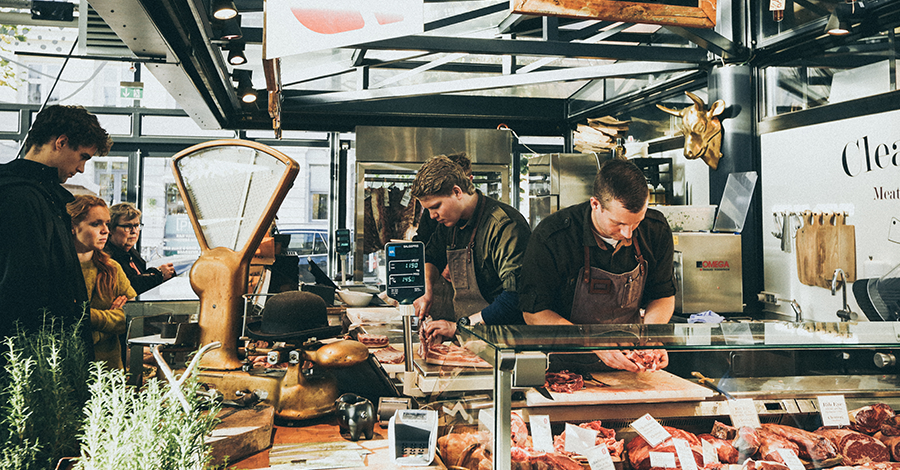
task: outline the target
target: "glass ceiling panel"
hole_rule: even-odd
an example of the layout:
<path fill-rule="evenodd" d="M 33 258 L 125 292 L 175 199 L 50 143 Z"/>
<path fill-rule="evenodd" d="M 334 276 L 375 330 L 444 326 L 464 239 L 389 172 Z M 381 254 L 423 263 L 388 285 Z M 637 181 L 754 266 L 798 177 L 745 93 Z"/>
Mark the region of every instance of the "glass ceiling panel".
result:
<path fill-rule="evenodd" d="M 514 97 L 545 98 L 564 99 L 576 92 L 588 82 L 588 80 L 579 80 L 581 81 L 559 82 L 520 86 L 478 91 L 458 93 L 461 95 L 476 96 L 501 96 Z"/>

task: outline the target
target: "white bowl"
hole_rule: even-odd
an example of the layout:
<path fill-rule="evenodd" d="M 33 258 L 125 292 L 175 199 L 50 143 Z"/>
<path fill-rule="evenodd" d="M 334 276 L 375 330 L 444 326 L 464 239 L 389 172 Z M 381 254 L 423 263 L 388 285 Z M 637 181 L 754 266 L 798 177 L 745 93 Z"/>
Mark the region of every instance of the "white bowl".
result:
<path fill-rule="evenodd" d="M 351 307 L 363 307 L 368 306 L 373 296 L 373 293 L 368 293 L 345 290 L 341 290 L 336 293 L 342 302 Z"/>

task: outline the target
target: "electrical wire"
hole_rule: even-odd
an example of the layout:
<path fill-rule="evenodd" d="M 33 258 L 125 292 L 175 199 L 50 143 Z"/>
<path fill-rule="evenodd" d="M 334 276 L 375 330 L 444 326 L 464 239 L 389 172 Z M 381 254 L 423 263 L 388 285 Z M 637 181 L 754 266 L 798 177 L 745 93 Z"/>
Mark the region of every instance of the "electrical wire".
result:
<path fill-rule="evenodd" d="M 61 67 L 59 72 L 56 77 L 53 84 L 44 101 L 38 111 L 37 115 L 44 109 L 57 85 L 77 45 L 78 41 L 77 36 Z M 24 155 L 21 154 L 31 129 L 29 129 L 24 136 L 17 152 L 17 158 L 24 158 Z"/>
<path fill-rule="evenodd" d="M 525 144 L 521 142 L 521 139 L 516 132 L 505 124 L 502 123 L 497 126 L 498 131 L 499 130 L 509 130 L 513 135 L 519 142 L 519 143 L 529 151 L 536 154 L 537 152 L 529 147 Z"/>

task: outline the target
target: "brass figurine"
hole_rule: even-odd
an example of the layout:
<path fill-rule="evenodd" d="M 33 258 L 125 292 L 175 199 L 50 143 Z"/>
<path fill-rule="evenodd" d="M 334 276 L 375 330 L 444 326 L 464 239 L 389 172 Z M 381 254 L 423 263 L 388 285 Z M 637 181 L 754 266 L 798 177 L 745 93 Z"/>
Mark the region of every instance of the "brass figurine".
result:
<path fill-rule="evenodd" d="M 685 138 L 684 156 L 689 159 L 695 159 L 700 158 L 714 170 L 717 169 L 718 163 L 721 158 L 722 126 L 719 117 L 724 110 L 725 104 L 723 100 L 716 100 L 707 111 L 704 101 L 690 92 L 685 91 L 686 95 L 693 101 L 694 105 L 679 111 L 657 104 L 658 108 L 672 115 L 681 117 L 682 132 Z"/>

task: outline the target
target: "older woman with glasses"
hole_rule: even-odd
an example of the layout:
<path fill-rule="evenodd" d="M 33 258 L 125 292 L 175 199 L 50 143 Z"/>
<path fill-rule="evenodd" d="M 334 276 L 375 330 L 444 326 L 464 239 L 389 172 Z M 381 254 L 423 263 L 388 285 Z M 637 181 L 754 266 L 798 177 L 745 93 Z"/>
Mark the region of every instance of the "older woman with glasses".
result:
<path fill-rule="evenodd" d="M 137 294 L 145 292 L 161 284 L 174 276 L 175 272 L 173 264 L 169 263 L 161 265 L 157 268 L 148 268 L 138 252 L 134 247 L 137 243 L 142 225 L 141 220 L 141 212 L 131 203 L 118 203 L 110 208 L 110 235 L 104 250 L 116 261 L 121 265 Z"/>

